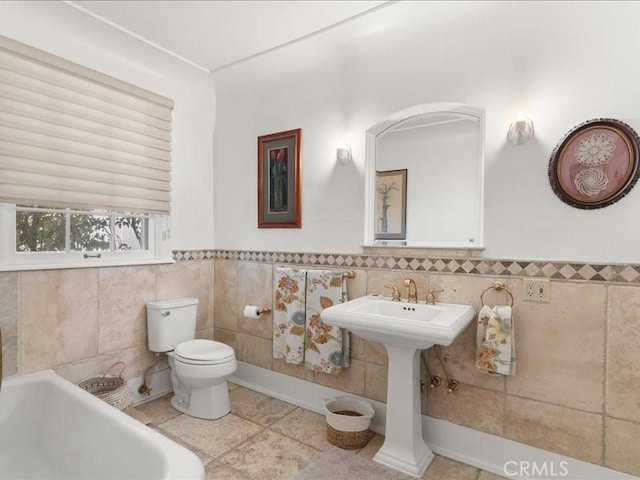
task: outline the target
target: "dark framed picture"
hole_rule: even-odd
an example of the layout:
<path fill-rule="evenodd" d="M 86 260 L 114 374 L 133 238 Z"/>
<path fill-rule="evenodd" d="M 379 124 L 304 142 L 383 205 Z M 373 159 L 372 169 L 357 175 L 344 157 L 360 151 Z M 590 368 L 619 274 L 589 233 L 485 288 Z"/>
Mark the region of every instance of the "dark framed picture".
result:
<path fill-rule="evenodd" d="M 407 190 L 407 168 L 402 170 L 380 171 L 376 171 L 375 192 L 376 190 L 375 215 L 376 220 L 375 235 L 375 240 L 402 240 L 406 239 L 406 212 Z"/>
<path fill-rule="evenodd" d="M 301 174 L 300 161 L 301 129 L 297 129 L 258 137 L 258 228 L 301 228 Z"/>
<path fill-rule="evenodd" d="M 639 147 L 640 139 L 632 127 L 618 120 L 602 118 L 588 121 L 572 129 L 558 144 L 551 155 L 549 166 L 549 177 L 552 189 L 561 200 L 575 208 L 588 209 L 603 208 L 616 202 L 625 196 L 637 182 L 640 171 L 638 167 Z"/>

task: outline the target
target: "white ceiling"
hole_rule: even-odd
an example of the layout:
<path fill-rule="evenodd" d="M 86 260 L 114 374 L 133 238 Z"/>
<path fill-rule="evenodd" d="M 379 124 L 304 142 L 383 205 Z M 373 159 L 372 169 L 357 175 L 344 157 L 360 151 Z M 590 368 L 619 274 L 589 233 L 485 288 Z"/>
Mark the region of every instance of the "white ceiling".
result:
<path fill-rule="evenodd" d="M 67 3 L 149 42 L 178 57 L 207 71 L 214 71 L 247 58 L 288 43 L 330 27 L 388 2 L 359 0 L 355 1 L 251 1 L 229 0 L 203 1 L 108 1 L 78 0 Z"/>

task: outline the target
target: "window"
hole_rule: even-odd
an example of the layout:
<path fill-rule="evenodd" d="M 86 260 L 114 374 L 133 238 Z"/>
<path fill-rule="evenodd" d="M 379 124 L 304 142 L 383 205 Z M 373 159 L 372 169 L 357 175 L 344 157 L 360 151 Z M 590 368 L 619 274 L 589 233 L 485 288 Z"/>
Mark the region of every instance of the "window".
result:
<path fill-rule="evenodd" d="M 171 261 L 171 252 L 168 244 L 169 234 L 169 217 L 144 213 L 124 213 L 95 210 L 76 210 L 68 208 L 43 208 L 36 206 L 17 206 L 3 203 L 0 207 L 0 223 L 8 222 L 0 241 L 4 249 L 0 254 L 0 269 L 56 268 L 154 263 Z"/>
<path fill-rule="evenodd" d="M 2 115 L 0 126 L 0 270 L 30 268 L 50 268 L 170 262 L 169 229 L 171 193 L 171 137 L 173 101 L 167 98 L 0 35 L 0 108 Z"/>

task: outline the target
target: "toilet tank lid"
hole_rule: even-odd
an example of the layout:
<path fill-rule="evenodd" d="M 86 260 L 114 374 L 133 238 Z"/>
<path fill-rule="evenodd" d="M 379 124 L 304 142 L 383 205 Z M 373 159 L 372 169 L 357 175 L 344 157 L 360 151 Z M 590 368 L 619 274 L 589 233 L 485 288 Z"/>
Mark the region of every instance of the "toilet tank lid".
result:
<path fill-rule="evenodd" d="M 147 303 L 146 306 L 147 309 L 168 309 L 173 308 L 193 305 L 197 305 L 199 301 L 197 298 L 185 297 L 181 298 L 170 299 L 152 302 Z"/>

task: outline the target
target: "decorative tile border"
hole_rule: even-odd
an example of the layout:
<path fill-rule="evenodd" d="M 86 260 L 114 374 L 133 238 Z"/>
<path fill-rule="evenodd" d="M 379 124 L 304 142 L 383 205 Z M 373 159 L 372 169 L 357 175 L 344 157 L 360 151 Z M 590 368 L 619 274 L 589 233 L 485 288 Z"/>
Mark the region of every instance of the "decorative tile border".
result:
<path fill-rule="evenodd" d="M 537 261 L 471 258 L 419 257 L 379 256 L 373 255 L 284 252 L 243 251 L 229 250 L 189 250 L 173 252 L 174 260 L 179 261 L 210 259 L 219 259 L 274 263 L 353 268 L 364 268 L 402 270 L 435 273 L 516 277 L 531 277 L 570 280 L 640 284 L 640 264 L 598 264 Z"/>

